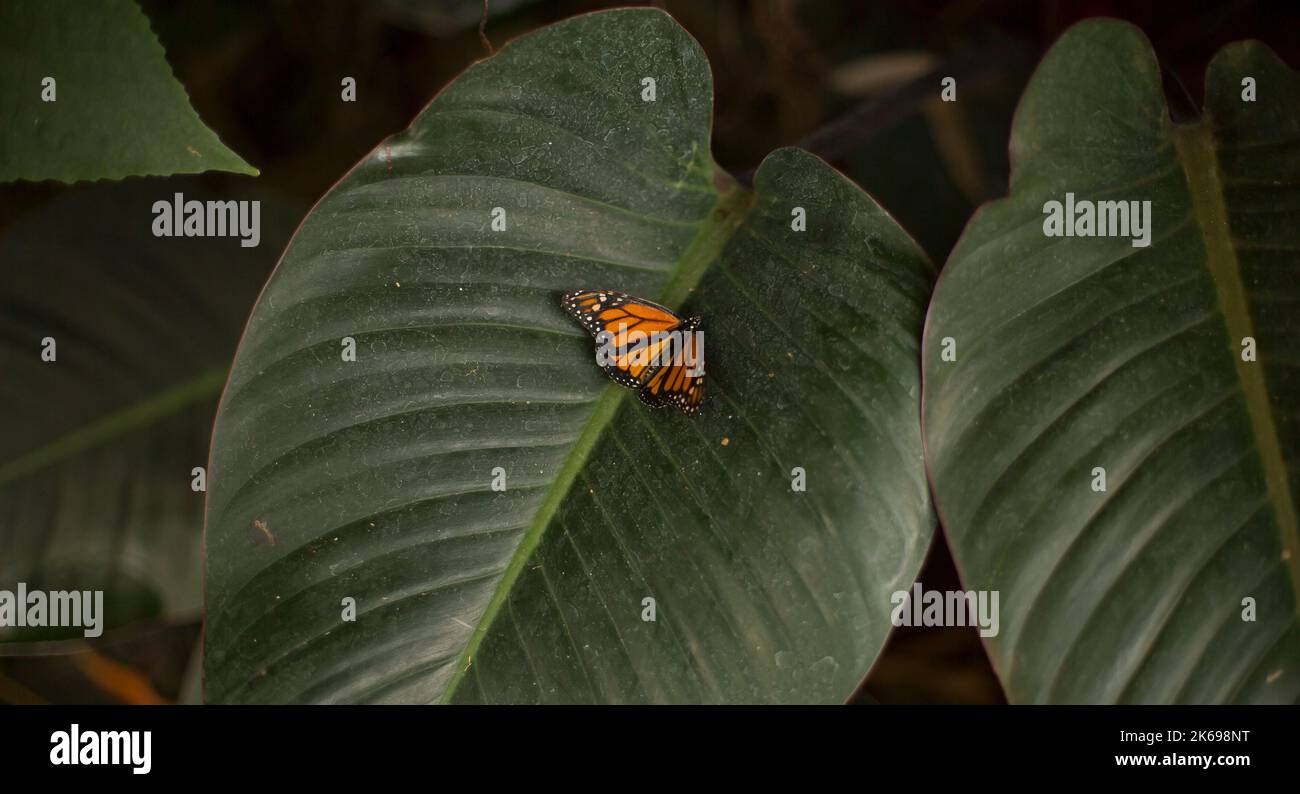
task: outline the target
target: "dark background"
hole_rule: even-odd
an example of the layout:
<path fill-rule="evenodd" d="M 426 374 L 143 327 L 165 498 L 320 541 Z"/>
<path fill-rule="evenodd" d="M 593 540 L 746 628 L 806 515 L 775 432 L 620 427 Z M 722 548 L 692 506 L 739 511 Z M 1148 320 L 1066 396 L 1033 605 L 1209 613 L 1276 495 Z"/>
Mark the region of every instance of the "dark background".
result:
<path fill-rule="evenodd" d="M 1193 118 L 1201 100 L 1204 65 L 1225 42 L 1261 38 L 1292 66 L 1300 64 L 1297 3 L 1227 2 L 1215 4 L 1070 0 L 1059 2 L 800 2 L 793 0 L 657 1 L 697 38 L 711 59 L 715 83 L 714 158 L 742 179 L 773 148 L 797 143 L 822 155 L 877 197 L 941 265 L 976 205 L 1005 194 L 1008 171 L 1006 145 L 1016 101 L 1037 59 L 1067 26 L 1089 16 L 1129 19 L 1147 33 L 1165 70 L 1166 91 L 1175 120 Z M 485 19 L 482 0 L 262 0 L 141 0 L 171 64 L 202 119 L 233 149 L 263 172 L 255 179 L 216 173 L 198 179 L 217 193 L 254 191 L 295 220 L 383 138 L 404 128 L 435 93 L 471 63 L 525 32 L 572 15 L 631 3 L 580 1 L 490 0 Z M 183 682 L 200 627 L 188 620 L 109 638 L 75 655 L 0 657 L 0 702 L 163 702 L 192 699 Z M 897 629 L 855 701 L 993 703 L 1004 699 L 974 629 Z M 25 217 L 106 185 L 44 183 L 0 186 L 0 235 Z M 919 577 L 927 588 L 959 588 L 951 559 L 940 537 Z M 939 77 L 957 78 L 958 103 L 937 102 Z M 340 79 L 356 77 L 358 101 L 340 102 Z M 286 237 L 264 234 L 263 246 L 282 246 Z"/>

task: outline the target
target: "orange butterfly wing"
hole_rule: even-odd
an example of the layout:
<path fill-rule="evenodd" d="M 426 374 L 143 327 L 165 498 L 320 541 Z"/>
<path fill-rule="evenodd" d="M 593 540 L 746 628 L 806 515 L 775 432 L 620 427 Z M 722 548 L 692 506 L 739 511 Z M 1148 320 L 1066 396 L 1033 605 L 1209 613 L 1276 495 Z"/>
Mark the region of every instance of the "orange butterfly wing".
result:
<path fill-rule="evenodd" d="M 697 414 L 703 401 L 705 381 L 703 367 L 701 344 L 696 332 L 699 326 L 699 318 L 693 318 L 684 324 L 681 330 L 683 335 L 679 336 L 665 359 L 666 363 L 651 375 L 637 394 L 643 402 L 654 407 L 673 406 L 690 415 Z"/>
<path fill-rule="evenodd" d="M 696 413 L 703 398 L 703 373 L 692 374 L 697 343 L 693 332 L 699 326 L 698 318 L 686 322 L 666 307 L 619 292 L 607 290 L 580 290 L 566 293 L 561 298 L 561 307 L 581 323 L 591 334 L 610 346 L 609 362 L 600 364 L 609 377 L 624 386 L 637 389 L 642 401 L 655 406 L 673 405 L 690 414 Z M 682 358 L 683 351 L 689 354 L 683 367 L 674 363 Z"/>
<path fill-rule="evenodd" d="M 611 378 L 625 386 L 636 388 L 653 374 L 655 357 L 666 343 L 667 337 L 654 335 L 674 330 L 681 325 L 681 318 L 666 308 L 620 292 L 603 290 L 585 290 L 563 294 L 561 301 L 562 308 L 577 319 L 593 336 L 607 335 L 601 341 L 611 347 L 610 362 L 601 366 Z"/>

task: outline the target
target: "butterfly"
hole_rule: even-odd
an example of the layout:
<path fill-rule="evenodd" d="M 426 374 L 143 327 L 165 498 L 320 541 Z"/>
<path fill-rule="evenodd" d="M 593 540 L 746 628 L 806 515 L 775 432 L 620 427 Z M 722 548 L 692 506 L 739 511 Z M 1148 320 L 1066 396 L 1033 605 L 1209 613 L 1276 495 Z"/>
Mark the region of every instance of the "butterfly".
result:
<path fill-rule="evenodd" d="M 675 406 L 688 415 L 697 415 L 704 397 L 703 343 L 699 317 L 683 319 L 663 306 L 616 291 L 602 290 L 580 290 L 563 293 L 560 306 L 583 325 L 597 340 L 597 362 L 610 378 L 622 385 L 636 390 L 641 401 L 653 407 Z"/>

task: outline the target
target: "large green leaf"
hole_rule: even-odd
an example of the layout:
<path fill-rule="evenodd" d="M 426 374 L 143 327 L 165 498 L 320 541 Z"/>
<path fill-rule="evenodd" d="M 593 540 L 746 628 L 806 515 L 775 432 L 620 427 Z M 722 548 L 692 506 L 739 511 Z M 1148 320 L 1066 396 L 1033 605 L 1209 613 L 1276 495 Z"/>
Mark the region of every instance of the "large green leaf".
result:
<path fill-rule="evenodd" d="M 202 123 L 172 72 L 144 14 L 132 0 L 99 0 L 89 3 L 51 2 L 47 0 L 8 0 L 0 5 L 0 119 L 0 181 L 53 179 L 66 182 L 222 170 L 254 175 L 258 172 L 228 148 Z"/>
<path fill-rule="evenodd" d="M 816 158 L 795 150 L 779 150 L 761 166 L 753 193 L 736 187 L 709 158 L 711 75 L 699 46 L 664 13 L 643 8 L 582 16 L 517 40 L 446 88 L 406 131 L 381 145 L 324 198 L 299 231 L 254 311 L 217 416 L 207 523 L 206 698 L 217 701 L 839 701 L 848 696 L 877 654 L 889 629 L 890 593 L 911 584 L 931 536 L 932 522 L 919 453 L 919 331 L 932 273 L 921 251 L 868 196 Z M 560 292 L 579 287 L 617 288 L 704 315 L 711 398 L 698 418 L 648 409 L 594 367 L 591 338 L 557 307 Z M 490 211 L 507 209 L 508 230 L 490 231 Z M 642 77 L 656 78 L 657 101 L 642 101 Z M 808 231 L 792 230 L 793 207 L 807 209 Z M 356 339 L 356 362 L 341 360 L 343 337 Z M 341 621 L 343 598 L 357 602 L 356 622 Z M 807 492 L 792 490 L 793 468 L 806 471 Z M 491 490 L 495 467 L 506 471 L 506 492 Z M 656 621 L 643 621 L 644 598 L 656 599 Z"/>
<path fill-rule="evenodd" d="M 151 233 L 152 203 L 181 191 L 193 199 L 212 195 L 191 177 L 94 186 L 37 212 L 10 227 L 0 239 L 0 417 L 0 589 L 13 591 L 19 581 L 39 590 L 102 589 L 108 630 L 152 618 L 197 618 L 201 607 L 201 537 L 203 494 L 192 491 L 192 468 L 205 464 L 212 416 L 243 321 L 277 250 L 288 237 L 289 221 L 268 203 L 262 215 L 262 247 L 244 248 L 233 238 L 157 238 Z M 80 628 L 0 629 L 0 641 L 81 638 Z M 53 361 L 43 359 L 46 338 L 53 340 Z"/>
<path fill-rule="evenodd" d="M 1296 502 L 1300 487 L 1300 319 L 1296 313 L 1300 257 L 1300 79 L 1258 42 L 1225 47 L 1207 70 L 1205 117 L 1192 125 L 1170 123 L 1152 48 L 1135 28 L 1113 21 L 1094 21 L 1075 26 L 1049 51 L 1022 100 L 1012 137 L 1013 173 L 1010 197 L 987 206 L 973 219 L 940 280 L 927 322 L 925 435 L 938 508 L 968 587 L 1001 591 L 1001 633 L 988 642 L 992 657 L 1012 701 L 1294 701 L 1300 693 Z M 1133 247 L 1128 237 L 1045 237 L 1044 204 L 1070 193 L 1087 200 L 1150 200 L 1154 219 L 1150 247 Z M 1243 337 L 1256 339 L 1257 361 L 1243 361 Z M 1243 102 L 1243 80 L 1254 78 L 1259 99 Z M 943 361 L 944 339 L 955 343 L 956 362 Z M 1095 468 L 1105 469 L 1106 491 L 1094 490 Z"/>

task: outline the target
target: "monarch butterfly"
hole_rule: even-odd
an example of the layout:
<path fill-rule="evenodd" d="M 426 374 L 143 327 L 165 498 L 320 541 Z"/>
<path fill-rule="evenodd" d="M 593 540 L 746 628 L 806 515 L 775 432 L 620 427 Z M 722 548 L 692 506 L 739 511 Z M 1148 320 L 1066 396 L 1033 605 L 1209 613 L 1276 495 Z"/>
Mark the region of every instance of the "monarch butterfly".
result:
<path fill-rule="evenodd" d="M 560 306 L 583 325 L 597 340 L 597 362 L 610 378 L 622 385 L 636 390 L 641 401 L 653 407 L 675 406 L 688 415 L 697 415 L 704 397 L 703 344 L 699 330 L 701 318 L 694 317 L 684 320 L 666 307 L 616 291 L 602 290 L 581 290 L 563 293 Z"/>

